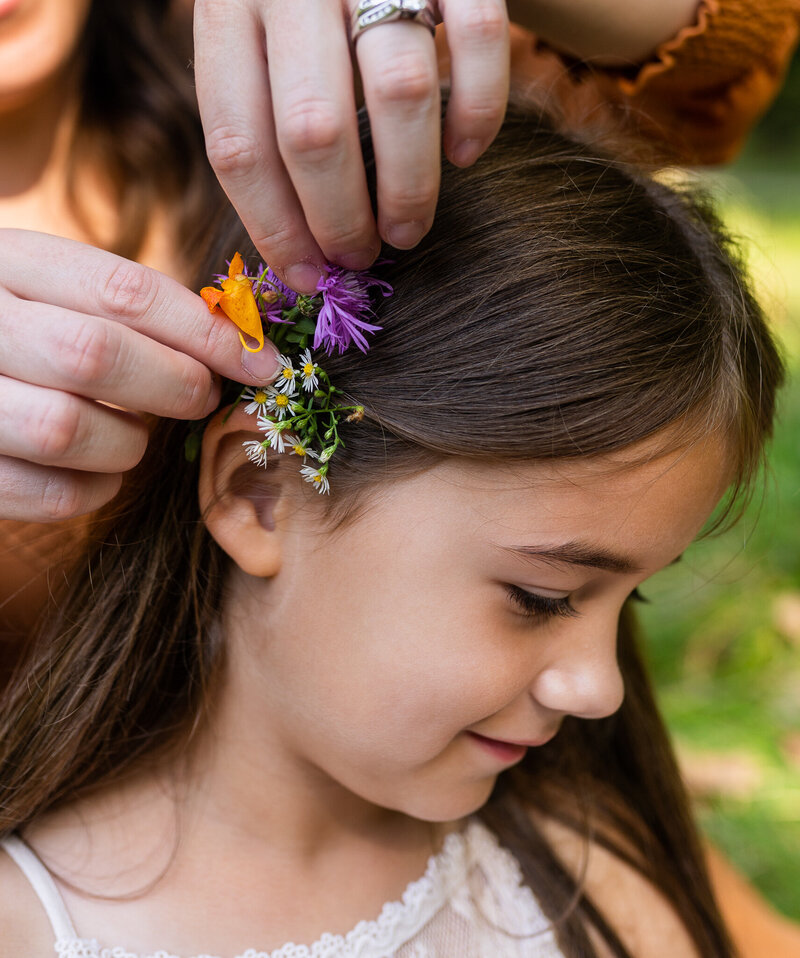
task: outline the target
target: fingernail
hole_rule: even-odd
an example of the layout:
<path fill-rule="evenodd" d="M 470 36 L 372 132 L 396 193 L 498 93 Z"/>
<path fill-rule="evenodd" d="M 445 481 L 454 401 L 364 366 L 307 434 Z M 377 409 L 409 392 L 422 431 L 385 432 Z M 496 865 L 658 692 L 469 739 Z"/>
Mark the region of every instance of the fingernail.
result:
<path fill-rule="evenodd" d="M 475 162 L 481 153 L 483 146 L 482 141 L 475 139 L 466 139 L 453 148 L 451 156 L 455 166 L 468 166 Z"/>
<path fill-rule="evenodd" d="M 337 257 L 335 261 L 348 270 L 362 270 L 366 269 L 373 263 L 377 256 L 377 251 L 369 250 L 362 250 L 362 251 L 351 253 Z"/>
<path fill-rule="evenodd" d="M 425 233 L 425 226 L 420 220 L 407 221 L 409 222 L 390 224 L 387 228 L 386 232 L 389 243 L 396 248 L 401 249 L 409 249 L 416 245 L 421 239 Z"/>
<path fill-rule="evenodd" d="M 297 292 L 309 295 L 314 293 L 321 277 L 321 273 L 319 269 L 311 264 L 307 263 L 297 263 L 288 267 L 284 270 L 287 285 Z"/>
<path fill-rule="evenodd" d="M 260 351 L 254 353 L 243 349 L 241 364 L 248 376 L 260 382 L 272 382 L 278 374 L 279 367 L 274 349 L 266 347 Z"/>

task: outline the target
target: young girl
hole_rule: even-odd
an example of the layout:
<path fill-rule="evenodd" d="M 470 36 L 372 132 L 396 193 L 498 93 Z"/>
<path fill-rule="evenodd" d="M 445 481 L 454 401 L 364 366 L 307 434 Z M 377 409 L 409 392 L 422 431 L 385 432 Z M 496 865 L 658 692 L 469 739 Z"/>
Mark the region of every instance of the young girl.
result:
<path fill-rule="evenodd" d="M 341 445 L 330 459 L 306 460 L 304 483 L 294 454 L 252 454 L 265 435 L 241 402 L 210 419 L 196 465 L 184 459 L 185 422 L 161 422 L 131 493 L 106 516 L 86 561 L 73 572 L 61 613 L 3 699 L 1 745 L 0 957 L 58 955 L 62 958 L 203 955 L 285 958 L 481 956 L 721 956 L 735 953 L 714 902 L 686 799 L 637 648 L 629 601 L 647 578 L 679 558 L 723 499 L 720 522 L 752 483 L 771 424 L 781 365 L 760 313 L 710 214 L 643 175 L 553 132 L 542 118 L 511 112 L 494 147 L 473 169 L 446 171 L 436 226 L 421 246 L 379 267 L 375 307 L 370 351 L 316 352 L 307 375 L 328 376 L 358 421 L 339 421 Z M 335 296 L 357 294 L 364 282 L 344 275 Z M 232 234 L 219 239 L 229 257 L 243 240 Z"/>

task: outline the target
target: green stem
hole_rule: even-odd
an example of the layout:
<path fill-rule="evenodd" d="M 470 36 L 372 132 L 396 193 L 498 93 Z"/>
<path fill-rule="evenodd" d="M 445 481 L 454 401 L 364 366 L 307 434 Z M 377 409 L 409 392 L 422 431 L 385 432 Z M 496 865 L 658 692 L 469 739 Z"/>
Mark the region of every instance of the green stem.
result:
<path fill-rule="evenodd" d="M 222 425 L 225 425 L 239 403 L 242 399 L 245 392 L 248 387 L 243 386 L 239 393 L 237 398 L 231 405 L 228 411 L 223 418 Z"/>

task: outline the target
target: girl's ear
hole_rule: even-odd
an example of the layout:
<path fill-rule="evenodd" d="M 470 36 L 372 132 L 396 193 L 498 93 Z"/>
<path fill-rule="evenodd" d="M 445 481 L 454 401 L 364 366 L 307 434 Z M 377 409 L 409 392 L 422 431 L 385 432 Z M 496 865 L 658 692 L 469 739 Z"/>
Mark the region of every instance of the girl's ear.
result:
<path fill-rule="evenodd" d="M 202 444 L 199 485 L 200 509 L 209 532 L 218 544 L 245 573 L 262 578 L 276 575 L 281 566 L 281 548 L 279 526 L 280 515 L 286 504 L 282 484 L 286 469 L 281 469 L 276 452 L 266 468 L 249 461 L 241 444 L 247 439 L 264 440 L 264 435 L 256 430 L 255 417 L 245 413 L 242 405 L 238 404 L 231 414 L 229 407 L 219 411 L 206 427 Z"/>

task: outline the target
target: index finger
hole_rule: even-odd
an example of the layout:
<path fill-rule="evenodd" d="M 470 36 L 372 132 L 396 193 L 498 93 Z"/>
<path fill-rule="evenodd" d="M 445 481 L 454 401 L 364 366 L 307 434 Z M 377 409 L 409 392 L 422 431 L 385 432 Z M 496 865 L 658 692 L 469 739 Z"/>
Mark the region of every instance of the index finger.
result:
<path fill-rule="evenodd" d="M 325 258 L 311 233 L 293 185 L 279 153 L 272 114 L 270 81 L 264 51 L 263 24 L 251 9 L 240 10 L 238 17 L 231 17 L 229 1 L 196 0 L 194 11 L 195 35 L 195 82 L 209 160 L 220 182 L 261 255 L 289 286 L 301 293 L 313 294 L 322 274 Z"/>
<path fill-rule="evenodd" d="M 123 324 L 161 343 L 193 357 L 224 376 L 242 382 L 256 384 L 271 380 L 278 371 L 277 350 L 267 341 L 263 353 L 251 354 L 243 351 L 235 326 L 222 314 L 211 314 L 202 299 L 176 281 L 156 270 L 73 240 L 22 230 L 5 230 L 10 242 L 3 243 L 3 256 L 0 262 L 0 282 L 17 297 L 94 315 Z"/>
<path fill-rule="evenodd" d="M 291 12 L 274 4 L 267 9 L 268 66 L 274 104 L 274 121 L 278 145 L 310 228 L 328 260 L 352 269 L 365 269 L 375 260 L 381 247 L 370 203 L 358 131 L 350 51 L 340 6 L 312 4 L 291 0 Z"/>

